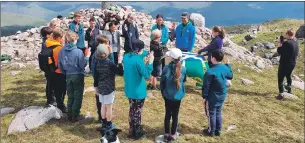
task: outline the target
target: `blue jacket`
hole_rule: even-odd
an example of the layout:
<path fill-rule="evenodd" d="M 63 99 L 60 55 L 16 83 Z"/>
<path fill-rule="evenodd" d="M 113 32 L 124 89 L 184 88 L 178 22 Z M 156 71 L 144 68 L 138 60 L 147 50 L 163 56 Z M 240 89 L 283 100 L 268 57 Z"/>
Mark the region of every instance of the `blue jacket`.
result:
<path fill-rule="evenodd" d="M 179 84 L 180 84 L 180 88 L 178 92 L 176 85 L 176 84 L 173 79 L 174 78 L 175 68 L 175 63 L 173 62 L 172 61 L 169 65 L 165 66 L 163 71 L 162 74 L 160 83 L 161 91 L 163 97 L 169 100 L 180 100 L 184 97 L 186 90 L 185 92 L 185 87 L 184 83 L 186 80 L 186 68 L 184 67 L 181 68 L 181 76 Z"/>
<path fill-rule="evenodd" d="M 85 62 L 85 58 L 83 52 L 79 49 L 73 44 L 65 44 L 64 48 L 60 50 L 59 55 L 59 68 L 62 73 L 67 75 L 76 74 L 84 74 Z"/>
<path fill-rule="evenodd" d="M 145 65 L 143 58 L 139 55 L 133 52 L 132 52 L 125 54 L 123 58 L 124 72 L 124 88 L 125 94 L 128 98 L 133 99 L 142 100 L 140 99 L 145 99 L 147 95 L 146 83 L 146 79 L 150 78 L 153 68 L 152 64 L 149 64 Z"/>
<path fill-rule="evenodd" d="M 209 104 L 210 105 L 215 106 L 219 106 L 223 105 L 227 95 L 227 87 L 226 85 L 227 79 L 233 79 L 233 74 L 231 68 L 231 66 L 227 64 L 226 65 L 222 64 L 217 64 L 208 70 L 204 77 L 203 85 L 202 90 L 202 94 L 203 98 L 207 100 Z"/>
<path fill-rule="evenodd" d="M 162 45 L 166 45 L 169 39 L 168 27 L 167 26 L 162 24 L 161 27 L 161 34 L 162 32 L 161 41 Z M 155 30 L 156 29 L 158 29 L 158 25 L 156 23 L 153 27 L 152 25 L 151 32 Z M 152 37 L 153 36 L 149 37 L 152 38 Z"/>
<path fill-rule="evenodd" d="M 223 40 L 218 36 L 216 36 L 210 43 L 209 45 L 202 49 L 197 53 L 201 54 L 199 53 L 207 51 L 208 53 L 207 52 L 208 56 L 208 61 L 212 61 L 211 60 L 212 53 L 214 50 L 221 49 L 223 45 Z"/>
<path fill-rule="evenodd" d="M 76 47 L 77 45 L 77 47 L 82 49 L 85 48 L 85 38 L 84 29 L 82 24 L 79 24 L 79 26 L 78 30 L 76 29 L 75 28 L 77 23 L 74 21 L 69 25 L 69 29 L 74 32 L 78 34 L 79 38 L 77 41 Z"/>
<path fill-rule="evenodd" d="M 183 26 L 183 23 L 178 25 L 176 29 L 176 41 L 175 43 L 177 48 L 181 49 L 182 50 L 186 50 L 191 53 L 194 47 L 196 37 L 195 36 L 195 27 L 190 22 L 185 26 Z"/>

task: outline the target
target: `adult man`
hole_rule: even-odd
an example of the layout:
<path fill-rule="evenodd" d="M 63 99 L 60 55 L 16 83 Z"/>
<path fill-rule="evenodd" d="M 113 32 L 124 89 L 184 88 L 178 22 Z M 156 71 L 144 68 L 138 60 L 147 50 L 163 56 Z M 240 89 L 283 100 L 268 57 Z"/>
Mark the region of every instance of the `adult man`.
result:
<path fill-rule="evenodd" d="M 135 18 L 133 13 L 129 13 L 126 20 L 124 22 L 122 28 L 122 32 L 123 36 L 125 39 L 124 47 L 125 53 L 127 53 L 132 52 L 134 48 L 133 47 L 134 40 L 135 41 L 139 39 L 139 34 L 137 25 L 134 22 Z"/>
<path fill-rule="evenodd" d="M 282 43 L 280 41 L 277 51 L 279 55 L 280 53 L 280 62 L 278 72 L 278 82 L 279 94 L 277 97 L 277 99 L 281 100 L 284 98 L 283 93 L 284 92 L 283 83 L 284 78 L 286 77 L 287 81 L 287 86 L 284 87 L 286 88 L 288 93 L 291 93 L 291 86 L 292 82 L 291 75 L 294 68 L 296 64 L 297 56 L 298 56 L 299 48 L 298 42 L 293 39 L 295 39 L 294 34 L 295 36 L 295 32 L 292 30 L 287 30 L 286 34 L 286 38 L 287 40 Z"/>
<path fill-rule="evenodd" d="M 181 14 L 182 22 L 182 23 L 177 26 L 176 31 L 176 41 L 175 43 L 177 48 L 184 52 L 192 52 L 193 46 L 194 48 L 195 38 L 195 28 L 191 22 L 189 20 L 189 14 L 185 12 Z"/>

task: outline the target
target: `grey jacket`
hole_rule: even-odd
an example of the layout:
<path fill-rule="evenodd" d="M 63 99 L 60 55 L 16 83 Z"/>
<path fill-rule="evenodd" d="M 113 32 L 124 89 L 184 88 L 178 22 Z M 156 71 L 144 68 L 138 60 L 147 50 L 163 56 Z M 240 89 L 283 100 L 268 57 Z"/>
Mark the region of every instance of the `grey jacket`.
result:
<path fill-rule="evenodd" d="M 110 42 L 110 44 L 113 50 L 113 52 L 117 52 L 119 53 L 120 51 L 120 47 L 121 49 L 120 44 L 120 35 L 121 35 L 119 31 L 117 30 L 113 33 L 114 39 L 112 39 L 112 35 L 110 31 L 108 30 L 104 30 L 102 31 L 102 35 L 103 35 L 107 36 Z M 114 40 L 114 44 L 113 42 Z"/>

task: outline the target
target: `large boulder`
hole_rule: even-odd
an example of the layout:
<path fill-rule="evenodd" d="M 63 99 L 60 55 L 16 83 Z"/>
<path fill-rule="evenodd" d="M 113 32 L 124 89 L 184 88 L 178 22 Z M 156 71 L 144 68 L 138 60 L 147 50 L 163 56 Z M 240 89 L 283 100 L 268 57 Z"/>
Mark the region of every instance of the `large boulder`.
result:
<path fill-rule="evenodd" d="M 296 38 L 305 38 L 305 24 L 304 24 L 301 26 L 300 27 L 297 31 L 296 34 Z"/>
<path fill-rule="evenodd" d="M 304 82 L 300 81 L 294 81 L 293 79 L 292 83 L 292 87 L 293 86 L 296 88 L 300 89 L 304 91 Z"/>
<path fill-rule="evenodd" d="M 59 119 L 62 117 L 62 113 L 61 110 L 60 110 L 54 106 L 51 105 L 50 107 L 35 106 L 31 106 L 21 110 L 17 113 L 15 117 L 12 121 L 8 129 L 8 134 L 10 134 L 16 132 L 22 132 L 36 128 L 44 124 L 50 120 L 53 119 Z"/>
<path fill-rule="evenodd" d="M 194 22 L 192 23 L 197 27 L 205 27 L 205 19 L 201 14 L 197 13 L 193 13 L 190 15 L 190 19 Z"/>
<path fill-rule="evenodd" d="M 271 49 L 275 48 L 275 44 L 274 43 L 266 42 L 267 43 L 263 43 L 264 47 L 267 49 Z"/>
<path fill-rule="evenodd" d="M 8 107 L 6 108 L 1 108 L 0 115 L 1 116 L 3 116 L 11 113 L 14 112 L 15 109 L 13 108 Z"/>

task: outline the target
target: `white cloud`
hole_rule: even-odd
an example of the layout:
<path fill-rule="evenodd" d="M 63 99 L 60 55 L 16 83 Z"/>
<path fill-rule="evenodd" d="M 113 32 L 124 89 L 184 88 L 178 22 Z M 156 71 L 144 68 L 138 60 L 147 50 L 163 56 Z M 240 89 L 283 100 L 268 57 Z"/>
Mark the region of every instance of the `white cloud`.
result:
<path fill-rule="evenodd" d="M 252 3 L 251 3 L 247 5 L 249 7 L 255 9 L 262 9 L 262 6 L 258 4 Z"/>

